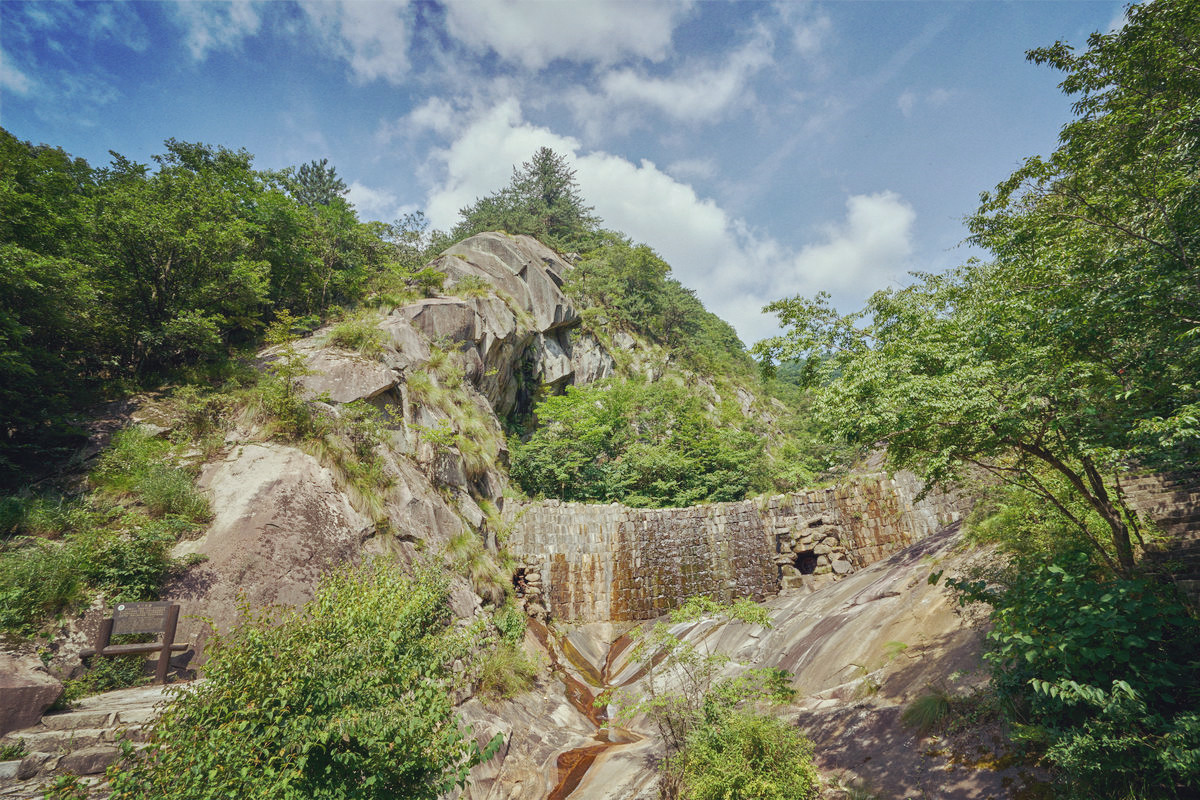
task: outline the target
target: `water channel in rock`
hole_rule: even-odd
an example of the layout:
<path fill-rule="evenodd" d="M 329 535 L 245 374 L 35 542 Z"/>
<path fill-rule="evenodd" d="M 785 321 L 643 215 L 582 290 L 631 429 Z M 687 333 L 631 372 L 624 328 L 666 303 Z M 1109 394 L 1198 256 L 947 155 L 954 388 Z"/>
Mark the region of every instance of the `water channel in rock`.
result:
<path fill-rule="evenodd" d="M 613 747 L 642 740 L 642 736 L 619 727 L 608 725 L 606 707 L 595 705 L 595 696 L 612 687 L 610 680 L 614 661 L 632 641 L 628 635 L 622 636 L 609 646 L 603 667 L 599 670 L 571 644 L 565 635 L 555 635 L 539 622 L 530 619 L 529 628 L 550 655 L 552 672 L 564 683 L 567 700 L 596 726 L 592 744 L 566 751 L 558 755 L 556 784 L 546 800 L 565 800 L 575 791 L 592 765 L 601 754 Z M 594 686 L 589 686 L 575 677 L 559 659 L 559 651 L 565 659 Z M 621 683 L 626 686 L 632 680 Z"/>

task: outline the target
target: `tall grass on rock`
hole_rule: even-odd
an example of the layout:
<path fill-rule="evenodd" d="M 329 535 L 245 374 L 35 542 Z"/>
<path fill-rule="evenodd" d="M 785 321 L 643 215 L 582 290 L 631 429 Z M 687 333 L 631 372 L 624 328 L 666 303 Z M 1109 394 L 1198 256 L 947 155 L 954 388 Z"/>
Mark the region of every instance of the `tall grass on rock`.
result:
<path fill-rule="evenodd" d="M 465 783 L 470 767 L 490 757 L 499 745 L 498 737 L 481 750 L 454 714 L 452 698 L 455 679 L 449 665 L 468 654 L 478 630 L 451 628 L 446 584 L 430 570 L 411 579 L 382 561 L 329 574 L 304 610 L 254 615 L 212 645 L 204 682 L 175 690 L 175 697 L 154 730 L 146 750 L 131 753 L 109 772 L 118 800 L 214 800 L 234 797 L 279 800 L 330 800 L 343 798 L 432 800 Z"/>

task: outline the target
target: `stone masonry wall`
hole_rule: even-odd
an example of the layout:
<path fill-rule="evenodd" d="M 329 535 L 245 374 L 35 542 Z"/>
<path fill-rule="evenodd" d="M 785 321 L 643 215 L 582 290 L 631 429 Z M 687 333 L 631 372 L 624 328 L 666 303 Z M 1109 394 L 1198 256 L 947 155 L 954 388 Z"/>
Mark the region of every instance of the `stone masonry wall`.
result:
<path fill-rule="evenodd" d="M 921 485 L 914 476 L 902 473 L 894 477 L 866 474 L 839 486 L 743 501 L 673 509 L 636 509 L 617 504 L 600 505 L 552 501 L 507 504 L 504 510 L 509 549 L 518 558 L 518 590 L 531 614 L 581 622 L 649 619 L 661 615 L 692 596 L 707 595 L 723 600 L 746 596 L 760 599 L 783 588 L 812 588 L 845 576 L 918 540 L 964 515 L 969 503 L 955 493 L 934 493 L 914 504 Z"/>

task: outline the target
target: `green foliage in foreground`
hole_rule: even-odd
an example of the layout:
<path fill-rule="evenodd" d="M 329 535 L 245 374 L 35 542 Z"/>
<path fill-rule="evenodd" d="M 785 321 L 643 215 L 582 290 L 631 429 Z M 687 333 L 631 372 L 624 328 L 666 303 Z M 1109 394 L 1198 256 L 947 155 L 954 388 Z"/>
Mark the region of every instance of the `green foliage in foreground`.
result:
<path fill-rule="evenodd" d="M 1022 562 L 989 588 L 984 582 L 951 581 L 964 601 L 977 600 L 991 604 L 993 628 L 988 635 L 993 684 L 1017 735 L 1063 770 L 1066 788 L 1078 798 L 1174 799 L 1195 796 L 1200 789 L 1200 688 L 1194 679 L 1200 666 L 1200 624 L 1188 611 L 1172 588 L 1143 579 L 1107 579 L 1081 554 L 1067 554 L 1048 563 Z"/>
<path fill-rule="evenodd" d="M 816 796 L 816 771 L 811 763 L 812 745 L 795 729 L 752 709 L 754 703 L 779 703 L 793 699 L 789 673 L 776 669 L 745 669 L 732 678 L 723 674 L 730 659 L 722 653 L 708 650 L 703 636 L 696 645 L 674 632 L 672 626 L 689 621 L 704 624 L 738 623 L 771 627 L 766 609 L 745 597 L 731 604 L 719 603 L 707 597 L 697 597 L 670 613 L 671 625 L 661 622 L 641 634 L 630 656 L 647 664 L 646 691 L 637 695 L 619 689 L 613 699 L 619 707 L 618 722 L 644 714 L 663 740 L 664 754 L 660 762 L 660 796 L 670 799 L 681 797 L 715 800 L 722 798 L 758 798 L 762 800 L 799 800 Z"/>
<path fill-rule="evenodd" d="M 693 800 L 808 800 L 816 796 L 817 772 L 812 762 L 812 745 L 797 729 L 773 717 L 742 710 L 724 715 L 713 724 L 706 724 L 691 733 L 687 740 L 687 756 L 681 781 L 687 796 Z"/>
<path fill-rule="evenodd" d="M 740 412 L 730 408 L 719 425 L 700 398 L 685 387 L 666 381 L 651 383 L 607 381 L 587 387 L 569 387 L 565 395 L 548 398 L 536 408 L 540 425 L 527 442 L 511 442 L 511 474 L 527 493 L 582 501 L 620 501 L 638 507 L 686 506 L 700 502 L 739 500 L 767 485 L 762 440 L 744 428 Z"/>
<path fill-rule="evenodd" d="M 446 585 L 429 570 L 412 579 L 391 566 L 378 563 L 332 574 L 324 580 L 315 599 L 301 611 L 291 611 L 278 618 L 263 612 L 210 645 L 205 682 L 177 689 L 175 699 L 155 727 L 147 750 L 132 753 L 109 772 L 118 800 L 199 800 L 236 797 L 258 800 L 324 800 L 334 798 L 436 798 L 465 781 L 470 767 L 488 758 L 500 744 L 499 736 L 481 751 L 452 711 L 454 680 L 447 665 L 468 655 L 477 631 L 452 629 Z"/>

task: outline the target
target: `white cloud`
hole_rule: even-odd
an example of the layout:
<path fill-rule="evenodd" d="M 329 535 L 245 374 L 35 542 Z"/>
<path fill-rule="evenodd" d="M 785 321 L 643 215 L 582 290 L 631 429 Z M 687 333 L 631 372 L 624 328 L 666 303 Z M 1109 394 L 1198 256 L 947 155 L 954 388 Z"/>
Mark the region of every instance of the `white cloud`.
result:
<path fill-rule="evenodd" d="M 809 59 L 814 59 L 820 54 L 832 30 L 832 22 L 826 14 L 809 4 L 795 3 L 779 6 L 785 24 L 792 28 L 792 47 L 802 56 Z"/>
<path fill-rule="evenodd" d="M 714 177 L 717 173 L 717 165 L 712 158 L 682 159 L 673 162 L 667 166 L 667 172 L 678 179 L 708 179 Z"/>
<path fill-rule="evenodd" d="M 771 40 L 763 34 L 732 53 L 723 65 L 716 67 L 692 67 L 667 77 L 651 77 L 637 70 L 624 68 L 606 73 L 600 78 L 600 106 L 592 108 L 600 113 L 616 104 L 645 105 L 678 120 L 695 122 L 715 119 L 737 103 L 748 99 L 747 85 L 751 77 L 771 63 Z"/>
<path fill-rule="evenodd" d="M 622 58 L 632 57 L 662 60 L 669 52 L 673 30 L 693 4 L 693 0 L 629 2 L 625 0 L 593 0 L 589 2 L 547 2 L 543 0 L 450 0 L 446 4 L 448 29 L 453 36 L 477 51 L 493 51 L 504 60 L 516 62 L 530 69 L 539 69 L 559 58 L 580 62 L 613 63 Z"/>
<path fill-rule="evenodd" d="M 33 87 L 31 79 L 8 61 L 3 51 L 0 51 L 0 88 L 22 96 L 29 94 Z"/>
<path fill-rule="evenodd" d="M 407 116 L 407 124 L 417 131 L 430 131 L 443 134 L 449 133 L 453 125 L 456 113 L 451 103 L 440 97 L 432 97 L 413 109 Z"/>
<path fill-rule="evenodd" d="M 513 165 L 528 159 L 537 147 L 547 146 L 569 157 L 586 200 L 593 204 L 606 225 L 652 246 L 671 264 L 676 278 L 696 291 L 709 308 L 733 324 L 748 344 L 776 331 L 775 321 L 759 313 L 764 304 L 783 296 L 829 290 L 841 307 L 859 304 L 871 292 L 903 274 L 911 251 L 915 211 L 892 191 L 849 197 L 844 221 L 818 228 L 818 241 L 795 250 L 733 217 L 711 199 L 700 197 L 694 189 L 644 160 L 637 164 L 606 152 L 581 152 L 580 141 L 525 122 L 518 102 L 510 98 L 460 123 L 460 135 L 447 147 L 433 152 L 445 177 L 429 194 L 426 211 L 434 227 L 449 228 L 456 222 L 458 209 L 507 185 Z"/>
<path fill-rule="evenodd" d="M 414 205 L 401 203 L 393 193 L 384 189 L 376 189 L 365 185 L 356 180 L 348 186 L 348 199 L 355 208 L 361 218 L 378 220 L 390 223 L 401 218 L 407 213 L 417 210 Z"/>
<path fill-rule="evenodd" d="M 776 279 L 776 288 L 792 293 L 811 294 L 822 289 L 844 295 L 859 287 L 880 288 L 886 280 L 897 277 L 912 251 L 911 233 L 916 217 L 915 211 L 894 192 L 886 191 L 874 194 L 850 196 L 846 202 L 846 217 L 843 223 L 823 226 L 822 232 L 824 241 L 807 245 L 791 257 L 785 268 Z M 786 290 L 786 284 L 798 285 L 798 290 Z"/>
<path fill-rule="evenodd" d="M 897 105 L 906 118 L 912 116 L 919 106 L 925 106 L 936 108 L 944 106 L 956 96 L 956 91 L 938 87 L 924 93 L 917 93 L 911 89 L 907 89 L 901 93 L 897 99 Z"/>
<path fill-rule="evenodd" d="M 408 0 L 383 3 L 341 0 L 337 1 L 306 4 L 304 8 L 316 33 L 336 55 L 346 61 L 357 78 L 365 82 L 381 78 L 395 84 L 399 84 L 409 71 L 408 51 L 413 21 Z"/>
<path fill-rule="evenodd" d="M 246 0 L 236 0 L 230 3 L 180 2 L 171 5 L 177 21 L 185 30 L 185 43 L 194 59 L 203 60 L 210 51 L 235 48 L 245 39 L 256 34 L 261 26 L 261 19 L 255 4 Z"/>

